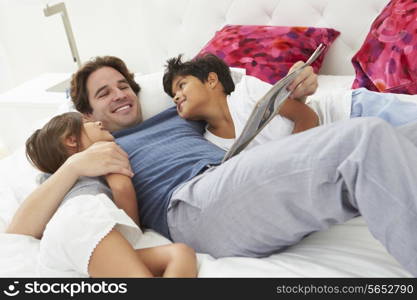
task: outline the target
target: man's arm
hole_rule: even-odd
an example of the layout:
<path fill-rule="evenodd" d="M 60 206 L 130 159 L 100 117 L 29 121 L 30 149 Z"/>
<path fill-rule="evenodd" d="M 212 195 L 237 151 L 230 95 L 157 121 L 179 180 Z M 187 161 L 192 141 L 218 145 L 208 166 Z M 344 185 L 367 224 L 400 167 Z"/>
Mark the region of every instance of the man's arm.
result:
<path fill-rule="evenodd" d="M 129 217 L 140 227 L 139 219 L 138 208 L 135 190 L 130 177 L 124 175 L 118 174 L 107 174 L 106 177 L 107 182 L 110 187 L 112 191 L 113 196 L 113 200 L 117 207 L 124 210 Z"/>
<path fill-rule="evenodd" d="M 86 150 L 75 154 L 68 158 L 66 162 L 52 175 L 29 195 L 20 206 L 14 216 L 6 231 L 8 233 L 29 235 L 37 238 L 41 238 L 46 225 L 49 221 L 61 203 L 64 197 L 80 176 L 99 176 L 110 173 L 120 173 L 129 176 L 133 176 L 130 167 L 127 154 L 113 142 L 101 142 L 93 145 Z"/>
<path fill-rule="evenodd" d="M 319 119 L 316 113 L 308 106 L 306 104 L 294 99 L 288 98 L 284 103 L 279 111 L 280 115 L 289 119 L 294 122 L 294 128 L 292 133 L 296 133 L 304 131 L 319 125 Z"/>

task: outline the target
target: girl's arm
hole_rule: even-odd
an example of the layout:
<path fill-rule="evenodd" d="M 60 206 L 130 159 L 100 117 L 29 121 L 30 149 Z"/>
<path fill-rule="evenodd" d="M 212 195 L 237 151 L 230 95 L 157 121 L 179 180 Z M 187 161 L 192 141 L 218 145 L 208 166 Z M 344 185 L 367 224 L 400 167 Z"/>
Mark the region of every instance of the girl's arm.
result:
<path fill-rule="evenodd" d="M 139 220 L 138 207 L 136 195 L 135 190 L 130 177 L 123 175 L 114 173 L 106 175 L 106 179 L 112 191 L 113 199 L 115 203 L 119 208 L 124 210 L 131 219 L 139 226 L 140 226 Z"/>
<path fill-rule="evenodd" d="M 41 238 L 46 225 L 49 221 L 61 203 L 64 197 L 80 176 L 99 176 L 110 173 L 120 173 L 133 176 L 130 167 L 127 154 L 113 142 L 101 142 L 93 145 L 86 150 L 75 154 L 68 158 L 66 162 L 52 175 L 29 195 L 20 206 L 14 216 L 6 231 L 8 233 L 29 235 L 37 238 Z"/>
<path fill-rule="evenodd" d="M 319 119 L 317 115 L 310 107 L 303 103 L 297 100 L 288 98 L 282 106 L 279 112 L 280 115 L 289 119 L 294 122 L 294 128 L 292 133 L 296 133 L 304 131 L 319 125 Z"/>

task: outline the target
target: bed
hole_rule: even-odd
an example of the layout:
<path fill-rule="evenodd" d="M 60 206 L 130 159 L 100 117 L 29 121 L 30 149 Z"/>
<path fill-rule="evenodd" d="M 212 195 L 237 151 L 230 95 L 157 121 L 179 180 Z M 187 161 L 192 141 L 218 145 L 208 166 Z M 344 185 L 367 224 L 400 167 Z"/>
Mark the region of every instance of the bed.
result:
<path fill-rule="evenodd" d="M 82 60 L 98 55 L 110 54 L 122 57 L 136 74 L 137 79 L 142 88 L 140 97 L 145 119 L 171 105 L 170 99 L 162 92 L 161 78 L 164 62 L 169 58 L 183 52 L 188 59 L 195 56 L 222 27 L 229 24 L 240 25 L 307 26 L 333 28 L 341 33 L 329 47 L 319 72 L 319 93 L 338 89 L 343 90 L 350 89 L 355 76 L 351 59 L 361 46 L 374 19 L 387 4 L 389 0 L 226 0 L 185 0 L 95 1 L 71 0 L 66 3 Z M 344 224 L 332 226 L 329 230 L 312 234 L 296 245 L 284 251 L 265 258 L 249 258 L 231 257 L 216 259 L 204 253 L 198 253 L 199 277 L 408 277 L 412 276 L 391 257 L 380 243 L 371 236 L 362 217 L 358 217 Z M 36 185 L 37 171 L 31 167 L 24 157 L 23 144 L 29 133 L 55 114 L 68 110 L 70 105 L 66 94 L 46 92 L 47 88 L 67 78 L 72 71 L 71 67 L 56 62 L 68 59 L 68 49 L 61 51 L 50 51 L 45 47 L 33 50 L 44 52 L 43 74 L 38 74 L 23 84 L 0 95 L 0 127 L 2 132 L 0 138 L 0 153 L 4 158 L 0 160 L 0 231 L 2 232 L 18 206 Z M 39 241 L 31 237 L 0 233 L 0 277 L 39 277 L 35 269 Z M 143 246 L 164 244 L 171 242 L 152 230 L 145 231 Z M 62 33 L 43 24 L 44 35 L 51 39 L 62 40 Z M 48 44 L 53 50 L 59 46 Z M 411 95 L 407 100 L 415 101 Z"/>

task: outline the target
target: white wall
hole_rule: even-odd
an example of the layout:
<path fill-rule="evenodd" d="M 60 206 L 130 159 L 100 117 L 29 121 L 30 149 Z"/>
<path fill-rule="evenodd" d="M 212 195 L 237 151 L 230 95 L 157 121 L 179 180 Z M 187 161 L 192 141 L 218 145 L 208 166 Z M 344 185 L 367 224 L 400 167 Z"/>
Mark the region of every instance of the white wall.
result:
<path fill-rule="evenodd" d="M 134 39 L 139 38 L 141 29 L 136 23 L 141 14 L 137 12 L 136 3 L 141 1 L 85 0 L 68 0 L 64 1 L 44 0 L 0 0 L 0 80 L 7 75 L 0 85 L 0 92 L 4 91 L 46 72 L 72 72 L 76 71 L 76 65 L 73 61 L 60 15 L 45 17 L 43 11 L 47 3 L 52 4 L 65 1 L 81 60 L 81 62 L 98 55 L 115 55 L 125 59 L 131 69 L 135 71 L 144 69 L 140 64 L 140 60 L 128 60 L 126 54 L 136 50 L 139 58 L 145 45 L 136 43 L 130 43 L 126 36 L 126 32 L 130 32 L 130 37 Z M 129 2 L 128 7 L 122 5 Z"/>
<path fill-rule="evenodd" d="M 390 0 L 222 0 L 73 0 L 65 0 L 80 56 L 83 62 L 96 55 L 115 55 L 121 57 L 134 72 L 147 73 L 162 69 L 166 59 L 183 52 L 187 58 L 194 56 L 214 34 L 216 30 L 227 24 L 258 24 L 296 26 L 314 26 L 335 28 L 342 33 L 329 50 L 320 73 L 343 75 L 354 73 L 350 59 L 359 48 L 368 32 L 372 20 Z M 72 59 L 61 18 L 57 15 L 46 17 L 42 13 L 48 2 L 57 3 L 63 0 L 0 0 L 0 43 L 3 47 L 2 52 L 6 59 L 1 59 L 9 78 L 0 84 L 0 90 L 26 81 L 46 72 L 61 72 L 72 73 L 77 69 Z"/>
<path fill-rule="evenodd" d="M 42 12 L 39 8 L 41 7 L 41 1 L 37 0 L 0 0 L 0 39 L 3 49 L 2 53 L 3 55 L 2 61 L 8 71 L 6 83 L 0 88 L 9 88 L 31 78 L 46 69 L 44 59 L 44 55 L 41 55 L 44 42 L 42 34 Z"/>
<path fill-rule="evenodd" d="M 7 58 L 8 56 L 3 45 L 3 43 L 0 39 L 0 93 L 5 90 L 9 89 L 12 85 L 12 75 L 9 63 Z"/>

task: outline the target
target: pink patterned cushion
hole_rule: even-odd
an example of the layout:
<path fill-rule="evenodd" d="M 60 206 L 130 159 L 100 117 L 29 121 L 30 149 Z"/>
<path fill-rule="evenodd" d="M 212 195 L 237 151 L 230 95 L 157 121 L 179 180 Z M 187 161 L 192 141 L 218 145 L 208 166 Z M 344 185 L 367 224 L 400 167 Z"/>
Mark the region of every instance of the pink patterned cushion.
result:
<path fill-rule="evenodd" d="M 227 25 L 215 34 L 215 35 L 204 47 L 197 56 L 207 53 L 212 53 L 223 59 L 230 67 L 237 67 L 246 69 L 247 74 L 257 77 L 262 80 L 273 84 L 287 74 L 288 71 L 293 64 L 299 60 L 306 61 L 318 46 L 321 42 L 326 45 L 325 52 L 340 33 L 334 29 L 326 28 L 304 27 L 265 26 L 245 25 Z M 325 56 L 321 55 L 312 65 L 316 73 L 318 72 Z"/>
<path fill-rule="evenodd" d="M 412 0 L 392 0 L 374 21 L 364 43 L 360 49 L 351 60 L 356 72 L 356 77 L 354 82 L 352 88 L 364 87 L 370 90 L 384 92 L 410 94 L 417 94 L 417 39 L 416 35 L 417 29 L 417 2 Z"/>

